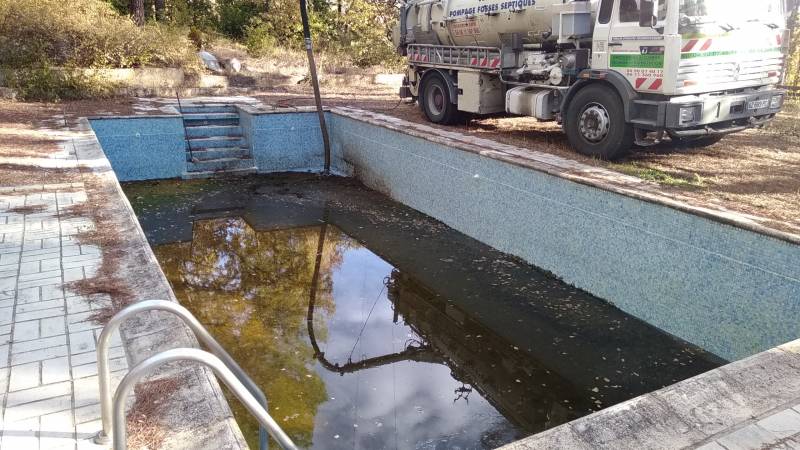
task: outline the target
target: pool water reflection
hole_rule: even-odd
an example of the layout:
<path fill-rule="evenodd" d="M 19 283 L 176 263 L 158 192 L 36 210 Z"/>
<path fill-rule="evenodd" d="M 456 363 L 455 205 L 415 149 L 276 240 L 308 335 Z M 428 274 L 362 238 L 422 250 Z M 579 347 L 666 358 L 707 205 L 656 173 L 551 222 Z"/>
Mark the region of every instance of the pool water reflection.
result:
<path fill-rule="evenodd" d="M 271 414 L 300 446 L 319 448 L 493 448 L 719 366 L 724 361 L 626 314 L 602 300 L 572 288 L 525 263 L 479 243 L 423 215 L 347 181 L 298 176 L 247 179 L 239 182 L 137 183 L 125 187 L 175 293 L 263 389 L 269 398 Z M 257 425 L 234 399 L 230 403 L 251 447 L 256 448 Z"/>

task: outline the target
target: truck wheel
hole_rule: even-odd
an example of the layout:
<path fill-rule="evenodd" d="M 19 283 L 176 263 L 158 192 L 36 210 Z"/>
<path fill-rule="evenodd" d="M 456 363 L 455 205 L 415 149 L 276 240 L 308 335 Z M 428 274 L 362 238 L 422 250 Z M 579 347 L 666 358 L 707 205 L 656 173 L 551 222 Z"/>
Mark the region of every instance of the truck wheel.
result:
<path fill-rule="evenodd" d="M 714 136 L 710 136 L 692 139 L 686 138 L 674 138 L 673 140 L 676 146 L 680 148 L 702 148 L 711 146 L 719 142 L 723 139 L 724 135 L 716 135 Z"/>
<path fill-rule="evenodd" d="M 445 80 L 438 74 L 432 74 L 424 79 L 421 87 L 421 91 L 419 99 L 420 105 L 429 120 L 434 123 L 441 124 L 452 124 L 457 122 L 459 118 L 459 112 L 456 105 L 451 102 L 449 91 Z"/>
<path fill-rule="evenodd" d="M 615 160 L 627 154 L 634 142 L 634 132 L 633 127 L 625 122 L 624 110 L 622 102 L 618 95 L 610 88 L 603 85 L 596 84 L 588 86 L 577 93 L 568 107 L 564 125 L 568 140 L 574 149 L 584 155 L 596 157 L 606 160 Z"/>

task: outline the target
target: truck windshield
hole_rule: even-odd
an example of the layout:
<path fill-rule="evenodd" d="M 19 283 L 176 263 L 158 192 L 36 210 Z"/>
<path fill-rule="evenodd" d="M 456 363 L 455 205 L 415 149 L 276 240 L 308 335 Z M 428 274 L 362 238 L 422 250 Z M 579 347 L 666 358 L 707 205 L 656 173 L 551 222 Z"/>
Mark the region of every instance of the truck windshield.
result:
<path fill-rule="evenodd" d="M 780 17 L 784 14 L 782 0 L 680 0 L 680 17 L 703 18 L 703 22 L 709 21 L 725 21 L 731 23 L 739 23 L 759 19 Z"/>

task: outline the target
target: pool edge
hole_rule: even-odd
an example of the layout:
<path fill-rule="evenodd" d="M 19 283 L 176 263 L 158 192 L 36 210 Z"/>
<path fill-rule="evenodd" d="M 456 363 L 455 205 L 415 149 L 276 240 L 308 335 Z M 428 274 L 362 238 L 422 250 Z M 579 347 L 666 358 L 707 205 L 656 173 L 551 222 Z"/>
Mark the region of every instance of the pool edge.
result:
<path fill-rule="evenodd" d="M 167 413 L 159 419 L 163 425 L 170 428 L 166 445 L 172 449 L 198 449 L 239 448 L 244 449 L 248 447 L 214 374 L 206 367 L 171 367 L 157 371 L 158 377 L 175 377 L 182 385 L 175 394 L 169 396 L 165 406 Z M 137 301 L 160 299 L 178 302 L 143 232 L 130 203 L 124 193 L 114 171 L 90 125 L 88 118 L 79 118 L 77 126 L 71 129 L 74 135 L 71 142 L 75 149 L 78 165 L 98 177 L 106 192 L 113 192 L 113 198 L 107 203 L 120 202 L 122 219 L 135 234 L 126 236 L 127 244 L 146 261 L 129 261 L 135 257 L 126 251 L 127 269 L 133 264 L 145 264 L 139 268 L 155 278 L 147 280 L 136 279 L 138 273 L 123 269 L 121 275 L 136 288 Z M 187 327 L 170 315 L 161 313 L 149 313 L 145 318 L 133 318 L 122 325 L 121 330 L 125 351 L 130 367 L 159 352 L 175 347 L 198 347 L 197 341 Z M 194 415 L 176 420 L 179 411 L 192 411 Z M 208 407 L 206 411 L 198 411 L 198 405 L 204 401 Z M 197 423 L 198 427 L 186 430 L 186 422 Z M 196 433 L 201 426 L 204 433 Z"/>

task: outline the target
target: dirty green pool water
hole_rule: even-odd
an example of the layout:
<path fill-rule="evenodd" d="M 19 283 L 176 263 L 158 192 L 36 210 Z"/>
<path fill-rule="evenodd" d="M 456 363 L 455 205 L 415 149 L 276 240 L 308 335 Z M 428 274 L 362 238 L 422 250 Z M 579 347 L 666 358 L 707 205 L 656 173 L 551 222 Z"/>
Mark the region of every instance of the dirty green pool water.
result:
<path fill-rule="evenodd" d="M 493 448 L 714 368 L 725 361 L 622 312 L 608 302 L 580 291 L 520 260 L 501 253 L 430 218 L 343 178 L 318 179 L 308 175 L 282 175 L 226 181 L 169 181 L 125 184 L 124 188 L 178 299 L 196 315 L 268 395 L 270 413 L 301 447 L 325 449 L 472 449 Z M 235 400 L 230 401 L 234 413 L 252 448 L 257 448 L 257 424 Z"/>

